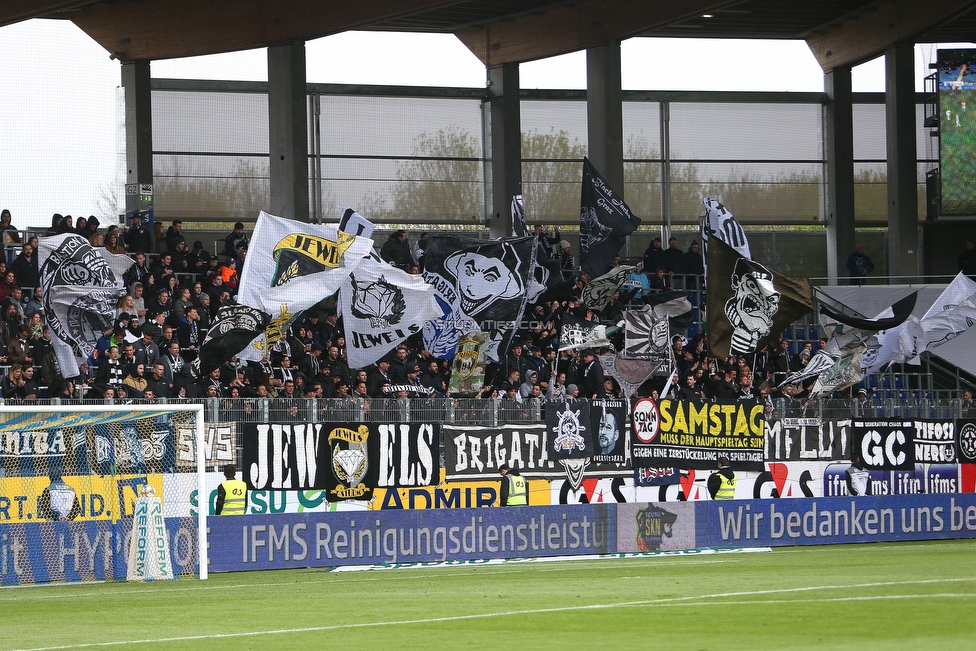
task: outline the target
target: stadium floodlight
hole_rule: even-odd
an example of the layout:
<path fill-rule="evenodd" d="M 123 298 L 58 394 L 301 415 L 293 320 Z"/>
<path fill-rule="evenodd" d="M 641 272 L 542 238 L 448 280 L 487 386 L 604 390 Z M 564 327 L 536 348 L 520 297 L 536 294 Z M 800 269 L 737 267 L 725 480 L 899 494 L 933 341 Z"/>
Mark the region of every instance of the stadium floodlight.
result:
<path fill-rule="evenodd" d="M 15 584 L 125 579 L 133 526 L 133 513 L 140 496 L 161 500 L 167 545 L 172 551 L 172 576 L 185 579 L 197 573 L 202 581 L 208 577 L 207 538 L 207 496 L 205 482 L 204 406 L 197 404 L 119 405 L 88 405 L 0 405 L 0 497 L 0 583 Z M 192 448 L 188 437 L 177 434 L 194 431 Z"/>

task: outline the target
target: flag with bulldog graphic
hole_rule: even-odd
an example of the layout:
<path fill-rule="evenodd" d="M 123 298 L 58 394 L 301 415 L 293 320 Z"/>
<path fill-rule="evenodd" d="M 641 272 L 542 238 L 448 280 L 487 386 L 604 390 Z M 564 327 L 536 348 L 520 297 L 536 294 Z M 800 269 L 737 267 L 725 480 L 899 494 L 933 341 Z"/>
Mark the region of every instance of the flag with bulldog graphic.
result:
<path fill-rule="evenodd" d="M 489 336 L 487 357 L 490 362 L 498 361 L 507 353 L 525 310 L 527 291 L 527 279 L 535 263 L 536 253 L 535 237 L 507 238 L 485 242 L 451 235 L 431 235 L 425 256 L 424 280 L 434 288 L 440 314 L 424 326 L 424 346 L 436 359 L 453 359 L 460 334 L 467 332 L 485 332 Z"/>

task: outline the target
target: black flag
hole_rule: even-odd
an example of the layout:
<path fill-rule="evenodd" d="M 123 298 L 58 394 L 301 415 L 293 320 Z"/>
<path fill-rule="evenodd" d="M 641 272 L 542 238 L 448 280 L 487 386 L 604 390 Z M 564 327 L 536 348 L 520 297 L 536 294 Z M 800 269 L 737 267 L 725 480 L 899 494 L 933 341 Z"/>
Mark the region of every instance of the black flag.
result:
<path fill-rule="evenodd" d="M 586 157 L 584 159 L 580 214 L 580 249 L 581 269 L 594 279 L 610 270 L 613 259 L 625 242 L 626 236 L 636 230 L 642 221 L 633 214 L 625 202 L 612 190 Z"/>
<path fill-rule="evenodd" d="M 264 331 L 271 320 L 271 316 L 265 312 L 243 305 L 228 305 L 220 308 L 216 314 L 214 320 L 201 345 L 199 358 L 199 371 L 201 376 L 205 376 L 240 353 L 254 338 Z"/>

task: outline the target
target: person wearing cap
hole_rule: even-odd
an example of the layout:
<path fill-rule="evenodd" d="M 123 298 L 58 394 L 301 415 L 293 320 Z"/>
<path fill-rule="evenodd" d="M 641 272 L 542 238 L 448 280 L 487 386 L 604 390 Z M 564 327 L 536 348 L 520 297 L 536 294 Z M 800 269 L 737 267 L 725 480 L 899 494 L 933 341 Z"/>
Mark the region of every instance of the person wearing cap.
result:
<path fill-rule="evenodd" d="M 152 229 L 147 226 L 143 223 L 143 216 L 139 211 L 135 210 L 129 214 L 129 225 L 126 229 L 124 239 L 127 249 L 130 254 L 137 253 L 152 254 L 155 247 L 155 241 Z"/>
<path fill-rule="evenodd" d="M 863 387 L 860 387 L 857 392 L 856 397 L 852 404 L 853 409 L 852 410 L 854 416 L 862 417 L 867 415 L 867 409 L 869 408 L 868 393 L 867 389 Z"/>
<path fill-rule="evenodd" d="M 517 468 L 512 468 L 507 464 L 503 463 L 499 468 L 499 473 L 502 477 L 501 486 L 499 496 L 499 504 L 502 506 L 524 506 L 528 505 L 528 485 L 526 479 L 521 476 Z"/>
<path fill-rule="evenodd" d="M 646 273 L 652 273 L 659 268 L 665 268 L 666 266 L 663 249 L 661 247 L 661 237 L 655 236 L 643 254 L 643 268 Z"/>
<path fill-rule="evenodd" d="M 604 396 L 604 371 L 601 363 L 596 358 L 594 351 L 588 348 L 581 350 L 581 355 L 582 363 L 580 368 L 579 383 L 581 396 L 588 399 L 595 399 Z"/>
<path fill-rule="evenodd" d="M 730 460 L 726 457 L 720 457 L 718 460 L 718 470 L 710 476 L 707 482 L 707 488 L 713 500 L 730 500 L 735 498 L 735 492 L 736 480 L 735 475 L 730 466 Z"/>
<path fill-rule="evenodd" d="M 248 248 L 248 242 L 244 232 L 244 226 L 242 222 L 236 222 L 233 231 L 225 239 L 224 255 L 230 260 L 238 258 L 238 250 Z"/>
<path fill-rule="evenodd" d="M 569 242 L 565 240 L 560 240 L 557 246 L 558 250 L 556 255 L 559 266 L 560 272 L 564 280 L 572 279 L 575 268 L 575 262 L 571 251 L 571 247 Z"/>
<path fill-rule="evenodd" d="M 580 398 L 580 392 L 578 386 L 575 384 L 568 384 L 565 388 L 565 397 L 568 399 L 575 399 Z"/>

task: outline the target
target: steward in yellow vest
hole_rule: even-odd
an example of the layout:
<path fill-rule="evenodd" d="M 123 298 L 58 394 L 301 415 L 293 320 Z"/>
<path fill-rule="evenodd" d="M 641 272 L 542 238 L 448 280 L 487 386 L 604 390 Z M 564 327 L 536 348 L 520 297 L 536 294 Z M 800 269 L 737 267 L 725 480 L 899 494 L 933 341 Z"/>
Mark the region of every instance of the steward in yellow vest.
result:
<path fill-rule="evenodd" d="M 718 460 L 718 466 L 719 470 L 710 476 L 707 483 L 707 488 L 713 500 L 727 500 L 734 499 L 736 480 L 734 473 L 731 468 L 729 459 L 721 456 Z"/>
<path fill-rule="evenodd" d="M 521 506 L 528 505 L 528 489 L 527 480 L 520 475 L 517 469 L 511 469 L 507 464 L 503 464 L 499 470 L 502 478 L 499 503 L 503 506 Z"/>
<path fill-rule="evenodd" d="M 245 482 L 235 479 L 236 471 L 236 465 L 228 464 L 224 469 L 225 480 L 218 488 L 215 510 L 216 515 L 242 515 L 246 512 L 247 502 L 247 488 Z"/>

